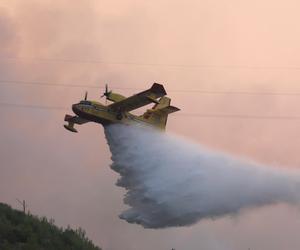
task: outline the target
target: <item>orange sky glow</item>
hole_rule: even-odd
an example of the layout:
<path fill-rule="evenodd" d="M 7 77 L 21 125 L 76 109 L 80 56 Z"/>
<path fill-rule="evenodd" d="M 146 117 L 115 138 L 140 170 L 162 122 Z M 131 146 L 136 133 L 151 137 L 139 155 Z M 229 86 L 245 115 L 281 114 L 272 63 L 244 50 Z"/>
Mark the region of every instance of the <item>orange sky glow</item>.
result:
<path fill-rule="evenodd" d="M 107 0 L 72 1 L 2 0 L 0 4 L 0 103 L 14 103 L 34 105 L 67 107 L 81 99 L 87 89 L 91 99 L 99 99 L 104 86 L 107 82 L 113 90 L 129 95 L 139 91 L 122 88 L 146 89 L 154 82 L 163 83 L 174 105 L 180 107 L 182 111 L 169 117 L 168 132 L 183 136 L 216 150 L 247 158 L 276 167 L 297 169 L 300 165 L 299 146 L 300 119 L 250 119 L 191 116 L 185 114 L 208 114 L 262 116 L 300 116 L 300 43 L 299 14 L 300 2 L 294 0 L 278 1 L 262 0 L 258 1 L 218 0 L 159 1 Z M 262 249 L 266 250 L 299 249 L 300 242 L 296 233 L 300 228 L 299 212 L 296 208 L 280 205 L 248 211 L 239 216 L 201 222 L 189 228 L 158 230 L 148 230 L 119 220 L 118 215 L 124 208 L 122 201 L 124 191 L 114 185 L 118 175 L 109 169 L 110 153 L 105 140 L 102 127 L 95 124 L 88 124 L 80 127 L 77 135 L 69 133 L 62 127 L 64 114 L 72 110 L 49 110 L 22 108 L 0 105 L 1 120 L 0 127 L 1 143 L 0 202 L 6 202 L 17 208 L 16 198 L 27 199 L 31 212 L 54 218 L 59 226 L 82 226 L 94 242 L 106 249 L 168 249 L 172 248 L 198 250 L 200 245 L 205 249 Z M 87 85 L 87 87 L 44 86 L 4 83 L 5 80 Z M 247 94 L 202 93 L 198 91 L 217 92 L 247 92 Z M 279 93 L 279 95 L 253 94 L 248 93 Z M 95 84 L 99 89 L 88 87 Z"/>

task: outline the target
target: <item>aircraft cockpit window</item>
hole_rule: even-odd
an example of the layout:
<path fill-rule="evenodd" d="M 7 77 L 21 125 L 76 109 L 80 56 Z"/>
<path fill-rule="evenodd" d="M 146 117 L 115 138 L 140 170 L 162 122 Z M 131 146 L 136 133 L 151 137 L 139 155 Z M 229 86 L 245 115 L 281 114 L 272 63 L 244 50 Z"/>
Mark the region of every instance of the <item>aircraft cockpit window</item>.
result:
<path fill-rule="evenodd" d="M 80 101 L 80 104 L 91 105 L 91 103 L 92 102 L 88 101 L 83 100 L 85 101 Z"/>

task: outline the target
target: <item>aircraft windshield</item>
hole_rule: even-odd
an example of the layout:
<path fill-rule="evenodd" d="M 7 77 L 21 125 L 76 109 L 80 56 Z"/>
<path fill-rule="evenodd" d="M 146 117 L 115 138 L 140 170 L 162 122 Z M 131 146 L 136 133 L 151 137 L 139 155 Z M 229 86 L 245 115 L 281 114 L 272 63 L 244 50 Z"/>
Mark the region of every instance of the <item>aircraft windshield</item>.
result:
<path fill-rule="evenodd" d="M 90 101 L 82 100 L 84 101 L 80 101 L 80 104 L 91 105 L 91 102 Z"/>

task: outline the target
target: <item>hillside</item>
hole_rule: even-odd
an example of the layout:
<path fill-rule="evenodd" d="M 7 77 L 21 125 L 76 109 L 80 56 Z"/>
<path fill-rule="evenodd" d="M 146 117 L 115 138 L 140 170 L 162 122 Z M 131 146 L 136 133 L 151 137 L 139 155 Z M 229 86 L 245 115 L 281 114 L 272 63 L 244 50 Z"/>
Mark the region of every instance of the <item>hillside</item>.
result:
<path fill-rule="evenodd" d="M 41 218 L 15 210 L 6 204 L 0 203 L 0 250 L 16 249 L 25 250 L 80 250 L 102 250 L 96 246 L 85 236 L 85 232 L 81 228 L 74 230 L 70 228 L 62 229 L 55 226 L 53 220 L 48 220 L 44 217 Z"/>

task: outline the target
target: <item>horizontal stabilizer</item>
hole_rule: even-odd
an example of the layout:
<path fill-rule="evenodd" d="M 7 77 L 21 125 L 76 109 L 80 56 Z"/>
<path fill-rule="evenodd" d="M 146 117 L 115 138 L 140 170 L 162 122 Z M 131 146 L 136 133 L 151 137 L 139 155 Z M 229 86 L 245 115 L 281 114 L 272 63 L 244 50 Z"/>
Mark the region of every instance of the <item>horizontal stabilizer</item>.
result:
<path fill-rule="evenodd" d="M 180 110 L 179 108 L 172 106 L 168 106 L 160 109 L 157 109 L 153 112 L 157 111 L 162 112 L 168 114 L 176 112 Z"/>
<path fill-rule="evenodd" d="M 146 97 L 152 102 L 158 104 L 160 102 L 158 101 L 154 98 L 153 98 L 150 96 Z"/>

